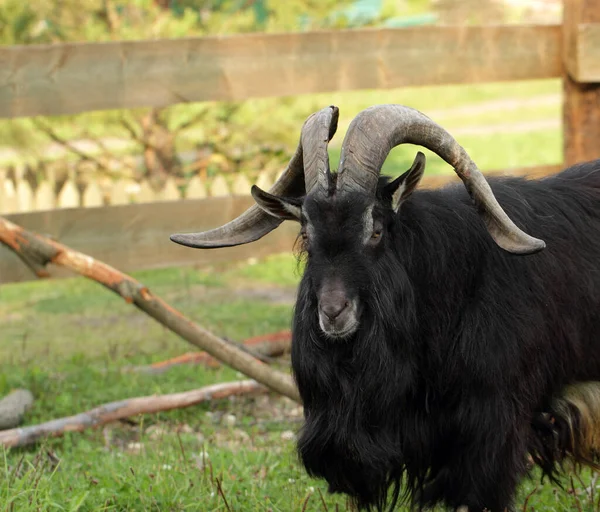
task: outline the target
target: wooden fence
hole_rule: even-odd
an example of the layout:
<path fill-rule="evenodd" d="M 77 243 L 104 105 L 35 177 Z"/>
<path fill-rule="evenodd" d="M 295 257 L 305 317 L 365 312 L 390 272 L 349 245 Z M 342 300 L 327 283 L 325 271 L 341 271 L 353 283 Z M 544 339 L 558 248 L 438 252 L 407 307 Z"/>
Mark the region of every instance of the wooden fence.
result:
<path fill-rule="evenodd" d="M 106 207 L 120 205 L 148 203 L 212 197 L 242 196 L 249 195 L 252 184 L 244 174 L 236 174 L 227 179 L 222 173 L 206 180 L 197 175 L 188 180 L 176 179 L 170 176 L 158 190 L 146 180 L 100 178 L 97 173 L 87 172 L 88 176 L 77 179 L 74 171 L 70 172 L 67 178 L 57 182 L 51 171 L 40 181 L 26 177 L 24 168 L 20 167 L 12 170 L 13 177 L 9 177 L 6 170 L 0 168 L 0 215 L 58 209 Z M 278 177 L 276 172 L 261 171 L 255 183 L 261 188 L 269 189 Z"/>
<path fill-rule="evenodd" d="M 565 0 L 563 25 L 462 27 L 442 26 L 399 29 L 368 29 L 286 34 L 264 34 L 151 41 L 0 47 L 0 117 L 71 114 L 90 110 L 167 105 L 194 101 L 241 100 L 255 97 L 282 96 L 344 90 L 381 89 L 421 85 L 462 84 L 529 79 L 562 78 L 564 86 L 563 117 L 565 165 L 600 157 L 600 4 L 594 0 Z M 208 251 L 195 251 L 175 246 L 168 239 L 169 233 L 213 227 L 229 219 L 252 203 L 248 195 L 249 184 L 243 176 L 226 185 L 223 176 L 204 184 L 198 177 L 181 187 L 171 179 L 161 191 L 154 191 L 145 183 L 120 182 L 104 186 L 91 182 L 79 188 L 72 176 L 57 190 L 51 179 L 33 186 L 17 172 L 11 184 L 0 187 L 0 213 L 36 211 L 10 214 L 10 219 L 33 231 L 50 234 L 65 243 L 125 270 L 241 258 L 290 247 L 294 237 L 293 226 L 280 229 L 254 245 Z M 0 247 L 0 283 L 33 278 L 10 253 Z M 275 175 L 262 175 L 262 187 L 274 181 Z M 427 180 L 426 187 L 440 184 L 440 178 Z M 532 169 L 527 174 L 542 174 L 549 169 Z"/>
<path fill-rule="evenodd" d="M 0 49 L 0 84 L 6 84 L 0 91 L 0 117 L 71 114 L 91 110 L 169 105 L 177 103 L 222 100 L 235 101 L 256 97 L 279 96 L 362 89 L 385 89 L 420 85 L 457 84 L 558 77 L 562 74 L 561 26 L 520 26 L 452 27 L 433 26 L 401 29 L 364 29 L 285 34 L 257 34 L 154 41 L 69 44 L 42 46 L 17 46 Z M 577 60 L 590 63 L 589 45 L 583 45 Z"/>

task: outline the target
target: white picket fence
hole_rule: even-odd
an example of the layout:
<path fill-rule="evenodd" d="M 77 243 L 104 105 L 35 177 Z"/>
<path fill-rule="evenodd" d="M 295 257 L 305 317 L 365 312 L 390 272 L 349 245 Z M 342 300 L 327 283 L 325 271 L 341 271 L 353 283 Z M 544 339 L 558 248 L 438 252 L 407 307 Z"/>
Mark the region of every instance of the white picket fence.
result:
<path fill-rule="evenodd" d="M 131 179 L 112 180 L 96 178 L 93 174 L 89 175 L 84 186 L 78 186 L 74 170 L 70 171 L 67 179 L 58 190 L 51 173 L 32 186 L 29 180 L 25 179 L 25 168 L 17 168 L 13 172 L 14 176 L 10 177 L 5 169 L 0 169 L 0 214 L 20 213 L 58 209 L 84 207 L 89 208 L 137 203 L 148 203 L 160 201 L 177 201 L 183 199 L 198 199 L 208 197 L 216 197 L 249 195 L 252 182 L 242 173 L 226 178 L 222 173 L 205 181 L 196 175 L 185 183 L 181 183 L 181 179 L 168 178 L 161 190 L 156 190 L 146 181 L 138 181 Z M 255 184 L 264 189 L 269 189 L 278 177 L 278 172 L 262 171 L 258 177 Z"/>

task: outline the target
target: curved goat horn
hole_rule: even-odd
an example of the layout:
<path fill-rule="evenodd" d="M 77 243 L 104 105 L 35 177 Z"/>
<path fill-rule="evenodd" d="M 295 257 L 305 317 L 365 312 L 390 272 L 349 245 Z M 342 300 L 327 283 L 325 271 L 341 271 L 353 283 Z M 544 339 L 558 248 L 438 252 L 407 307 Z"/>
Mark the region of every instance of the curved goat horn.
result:
<path fill-rule="evenodd" d="M 304 157 L 304 164 L 305 186 L 307 195 L 318 183 L 319 189 L 327 193 L 331 192 L 332 184 L 327 147 L 328 143 L 333 137 L 337 129 L 339 114 L 339 109 L 333 105 L 314 114 L 306 121 L 304 129 L 301 136 L 301 141 Z"/>
<path fill-rule="evenodd" d="M 434 152 L 451 165 L 463 182 L 479 211 L 491 236 L 500 247 L 515 254 L 530 254 L 541 250 L 546 246 L 543 241 L 530 236 L 517 227 L 498 203 L 486 179 L 466 152 L 448 132 L 419 111 L 400 105 L 379 105 L 366 109 L 358 114 L 350 125 L 342 145 L 337 183 L 338 191 L 360 190 L 375 194 L 381 167 L 392 148 L 404 142 L 423 146 Z"/>
<path fill-rule="evenodd" d="M 310 191 L 319 182 L 319 186 L 328 187 L 331 181 L 327 150 L 327 143 L 335 134 L 339 112 L 338 107 L 330 106 L 310 115 L 303 125 L 299 144 L 285 171 L 269 191 L 272 195 L 283 195 L 289 197 L 299 197 Z M 240 216 L 226 224 L 208 231 L 198 233 L 176 234 L 170 236 L 171 241 L 193 248 L 215 248 L 235 246 L 258 240 L 279 226 L 283 220 L 272 216 L 260 209 L 257 205 L 253 205 Z"/>

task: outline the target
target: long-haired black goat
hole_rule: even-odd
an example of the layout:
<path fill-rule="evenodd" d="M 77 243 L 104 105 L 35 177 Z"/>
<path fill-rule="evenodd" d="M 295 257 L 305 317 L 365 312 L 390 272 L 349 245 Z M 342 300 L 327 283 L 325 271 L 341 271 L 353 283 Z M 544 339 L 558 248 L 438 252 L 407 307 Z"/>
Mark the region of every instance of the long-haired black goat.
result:
<path fill-rule="evenodd" d="M 309 473 L 327 480 L 331 491 L 350 494 L 361 509 L 392 507 L 405 496 L 419 509 L 437 504 L 474 511 L 512 509 L 518 481 L 528 472 L 530 456 L 552 478 L 565 457 L 591 464 L 600 444 L 594 427 L 600 408 L 600 358 L 600 162 L 581 164 L 543 180 L 485 179 L 461 146 L 444 130 L 418 111 L 398 105 L 381 105 L 362 111 L 353 121 L 344 140 L 338 173 L 330 172 L 326 145 L 336 131 L 338 110 L 331 106 L 309 117 L 302 128 L 300 144 L 287 169 L 269 193 L 251 188 L 257 204 L 233 222 L 205 233 L 172 236 L 173 241 L 193 247 L 222 247 L 250 242 L 265 235 L 286 219 L 299 221 L 307 263 L 299 289 L 293 324 L 292 367 L 304 403 L 305 423 L 297 444 L 301 460 Z M 441 190 L 414 191 L 424 171 L 425 157 L 419 152 L 411 169 L 393 181 L 379 177 L 381 166 L 392 147 L 406 142 L 424 146 L 437 153 L 455 169 L 465 186 L 450 186 Z"/>

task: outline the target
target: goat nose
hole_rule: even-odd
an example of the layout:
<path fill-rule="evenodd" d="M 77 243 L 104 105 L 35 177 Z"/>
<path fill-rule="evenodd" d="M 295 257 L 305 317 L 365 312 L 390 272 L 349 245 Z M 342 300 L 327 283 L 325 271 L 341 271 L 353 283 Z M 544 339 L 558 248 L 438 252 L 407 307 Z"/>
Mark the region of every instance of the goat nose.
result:
<path fill-rule="evenodd" d="M 324 314 L 328 317 L 328 319 L 333 321 L 335 319 L 349 306 L 349 303 L 344 296 L 340 296 L 328 298 L 322 301 L 321 305 L 321 309 Z"/>

